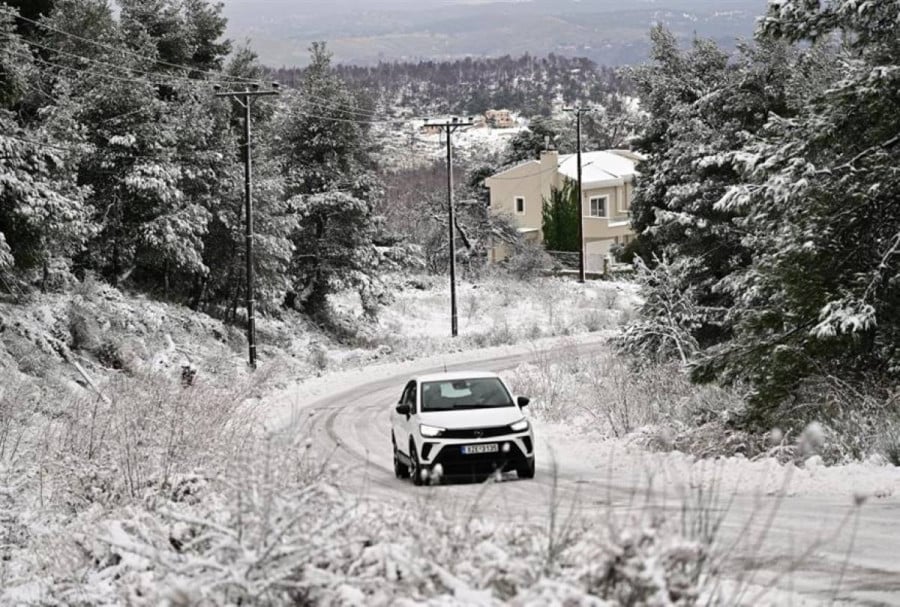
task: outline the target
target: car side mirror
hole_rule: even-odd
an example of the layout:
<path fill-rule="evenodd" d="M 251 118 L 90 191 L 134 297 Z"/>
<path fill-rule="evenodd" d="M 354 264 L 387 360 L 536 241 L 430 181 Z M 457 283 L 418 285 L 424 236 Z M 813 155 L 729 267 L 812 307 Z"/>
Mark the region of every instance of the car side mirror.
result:
<path fill-rule="evenodd" d="M 527 397 L 523 396 L 519 396 L 517 399 L 517 403 L 520 408 L 522 408 L 526 407 L 530 403 L 530 399 Z"/>
<path fill-rule="evenodd" d="M 411 412 L 408 404 L 401 403 L 397 405 L 395 409 L 398 414 L 409 416 Z"/>

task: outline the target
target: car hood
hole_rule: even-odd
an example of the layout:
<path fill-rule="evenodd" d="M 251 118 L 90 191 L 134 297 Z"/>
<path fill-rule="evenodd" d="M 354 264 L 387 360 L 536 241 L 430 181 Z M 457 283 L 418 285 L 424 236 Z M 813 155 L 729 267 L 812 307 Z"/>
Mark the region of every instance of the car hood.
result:
<path fill-rule="evenodd" d="M 523 414 L 518 407 L 514 406 L 478 409 L 467 409 L 452 411 L 420 412 L 419 418 L 422 423 L 449 429 L 457 429 L 491 427 L 508 425 L 523 418 Z"/>

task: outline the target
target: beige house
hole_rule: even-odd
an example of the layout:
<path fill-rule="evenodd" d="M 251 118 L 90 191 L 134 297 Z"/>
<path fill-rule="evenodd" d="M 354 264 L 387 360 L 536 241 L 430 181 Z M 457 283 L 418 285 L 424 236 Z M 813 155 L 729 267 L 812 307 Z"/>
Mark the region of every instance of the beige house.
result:
<path fill-rule="evenodd" d="M 582 207 L 586 268 L 590 273 L 603 271 L 603 262 L 613 244 L 625 244 L 634 238 L 630 220 L 630 207 L 633 195 L 634 178 L 638 174 L 635 168 L 641 157 L 624 149 L 582 153 L 582 176 L 583 192 Z M 577 155 L 559 155 L 555 150 L 541 153 L 541 159 L 520 164 L 486 179 L 484 184 L 490 189 L 490 204 L 492 212 L 512 217 L 523 237 L 542 243 L 542 213 L 543 201 L 550 198 L 552 190 L 561 188 L 566 178 L 577 182 Z M 503 245 L 492 248 L 491 261 L 503 260 L 509 253 Z"/>
<path fill-rule="evenodd" d="M 500 109 L 498 110 L 492 109 L 486 111 L 484 114 L 484 118 L 491 127 L 500 129 L 505 128 L 512 128 L 516 126 L 516 121 L 509 109 Z"/>

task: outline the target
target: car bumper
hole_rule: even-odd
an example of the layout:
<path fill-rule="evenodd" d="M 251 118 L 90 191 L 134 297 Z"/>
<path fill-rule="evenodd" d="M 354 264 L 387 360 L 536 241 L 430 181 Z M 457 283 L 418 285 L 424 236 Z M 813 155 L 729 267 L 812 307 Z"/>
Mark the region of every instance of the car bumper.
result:
<path fill-rule="evenodd" d="M 440 465 L 444 476 L 467 476 L 488 474 L 496 470 L 511 471 L 526 465 L 534 458 L 534 443 L 531 433 L 516 434 L 481 440 L 469 440 L 425 441 L 420 450 L 422 464 L 430 466 Z M 489 453 L 465 454 L 461 451 L 464 445 L 498 444 L 498 451 Z"/>

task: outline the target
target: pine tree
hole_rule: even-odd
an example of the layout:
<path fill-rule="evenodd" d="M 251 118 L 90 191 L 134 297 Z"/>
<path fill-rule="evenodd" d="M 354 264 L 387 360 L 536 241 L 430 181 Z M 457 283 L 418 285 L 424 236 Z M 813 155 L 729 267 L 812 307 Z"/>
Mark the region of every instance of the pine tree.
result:
<path fill-rule="evenodd" d="M 331 68 L 331 56 L 323 44 L 313 44 L 310 62 L 300 94 L 290 96 L 279 119 L 279 143 L 282 147 L 286 193 L 296 214 L 297 226 L 293 236 L 295 250 L 291 273 L 293 288 L 285 303 L 325 320 L 331 316 L 326 296 L 342 288 L 356 288 L 360 293 L 366 313 L 373 314 L 383 294 L 376 272 L 380 258 L 374 246 L 375 224 L 372 200 L 379 192 L 368 156 L 368 135 L 357 114 L 358 106 L 353 95 Z"/>
<path fill-rule="evenodd" d="M 714 354 L 709 367 L 726 377 L 748 379 L 757 387 L 755 417 L 764 421 L 782 413 L 778 406 L 819 378 L 834 376 L 864 385 L 866 390 L 891 391 L 900 376 L 900 186 L 896 168 L 900 162 L 900 101 L 896 95 L 900 61 L 900 22 L 896 21 L 897 3 L 837 1 L 818 3 L 789 0 L 771 5 L 759 32 L 763 40 L 786 40 L 793 43 L 823 43 L 838 34 L 842 41 L 841 56 L 832 61 L 842 66 L 839 76 L 822 93 L 806 87 L 805 111 L 794 117 L 772 116 L 760 140 L 749 143 L 740 157 L 748 183 L 729 192 L 718 207 L 741 211 L 746 243 L 757 253 L 754 264 L 734 277 L 729 286 L 741 309 L 736 342 Z"/>
<path fill-rule="evenodd" d="M 673 35 L 660 27 L 652 31 L 653 49 L 651 63 L 631 71 L 644 108 L 651 114 L 647 129 L 635 145 L 648 159 L 642 163 L 632 208 L 633 223 L 646 264 L 652 265 L 656 259 L 689 260 L 679 275 L 694 294 L 702 321 L 695 324 L 694 338 L 704 347 L 729 340 L 732 332 L 734 297 L 721 283 L 736 271 L 751 264 L 752 254 L 743 243 L 744 233 L 738 226 L 741 210 L 716 205 L 730 187 L 743 181 L 733 155 L 762 128 L 770 111 L 787 116 L 799 109 L 788 102 L 793 56 L 783 44 L 770 43 L 757 47 L 743 46 L 734 62 L 712 42 L 696 40 L 688 51 L 679 49 Z"/>
<path fill-rule="evenodd" d="M 37 70 L 28 47 L 16 32 L 13 17 L 5 12 L 0 12 L 0 78 L 0 272 L 13 273 L 28 280 L 30 271 L 39 269 L 41 288 L 47 288 L 51 267 L 58 264 L 67 270 L 72 255 L 77 253 L 94 230 L 90 217 L 90 208 L 85 202 L 86 190 L 75 182 L 72 166 L 73 154 L 41 124 L 20 125 L 11 109 L 16 109 L 36 77 Z"/>

